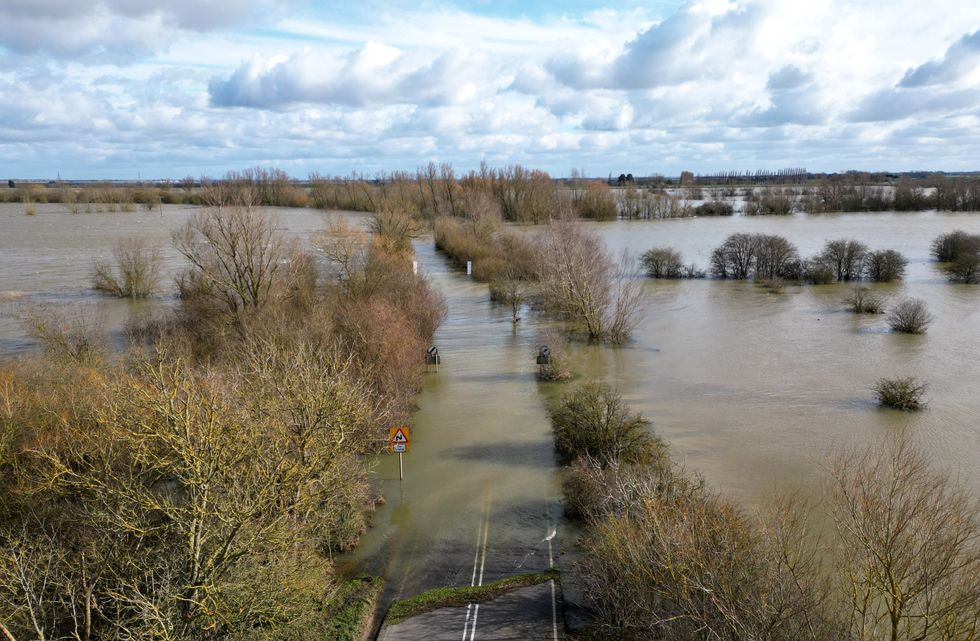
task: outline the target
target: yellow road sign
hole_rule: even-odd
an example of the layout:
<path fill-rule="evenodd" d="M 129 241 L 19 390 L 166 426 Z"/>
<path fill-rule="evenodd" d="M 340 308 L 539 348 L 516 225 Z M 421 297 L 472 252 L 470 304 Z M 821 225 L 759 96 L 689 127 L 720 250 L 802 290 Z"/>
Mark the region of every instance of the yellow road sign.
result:
<path fill-rule="evenodd" d="M 389 443 L 391 451 L 398 453 L 407 452 L 409 443 L 410 431 L 408 427 L 402 426 L 389 429 Z"/>

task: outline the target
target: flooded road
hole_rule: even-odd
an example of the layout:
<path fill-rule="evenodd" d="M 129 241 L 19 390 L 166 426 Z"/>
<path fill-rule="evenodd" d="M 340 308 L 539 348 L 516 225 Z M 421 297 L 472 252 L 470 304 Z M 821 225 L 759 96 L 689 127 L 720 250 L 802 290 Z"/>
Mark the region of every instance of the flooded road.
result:
<path fill-rule="evenodd" d="M 555 387 L 535 382 L 536 320 L 524 319 L 515 328 L 509 311 L 490 304 L 487 288 L 454 269 L 434 249 L 428 238 L 415 243 L 420 267 L 446 299 L 450 315 L 434 337 L 442 360 L 438 373 L 430 372 L 414 418 L 410 452 L 405 455 L 405 480 L 399 482 L 397 456 L 382 457 L 378 470 L 387 504 L 378 510 L 373 528 L 360 545 L 356 558 L 390 579 L 390 598 L 409 596 L 422 590 L 443 585 L 469 585 L 482 575 L 484 583 L 519 572 L 540 571 L 548 567 L 546 534 L 558 525 L 561 512 L 559 479 L 544 398 Z"/>
<path fill-rule="evenodd" d="M 820 464 L 837 448 L 865 444 L 889 432 L 908 430 L 933 462 L 957 476 L 978 498 L 980 491 L 980 286 L 949 285 L 929 257 L 929 244 L 937 235 L 957 228 L 980 234 L 980 215 L 925 212 L 746 218 L 738 217 L 591 224 L 613 250 L 671 246 L 681 251 L 685 262 L 707 267 L 710 251 L 732 232 L 763 232 L 787 236 L 806 256 L 816 253 L 829 238 L 857 238 L 874 249 L 897 249 L 910 260 L 905 283 L 874 286 L 892 298 L 908 295 L 924 298 L 936 320 L 923 337 L 890 334 L 883 316 L 858 316 L 843 310 L 849 285 L 787 287 L 778 295 L 749 283 L 710 281 L 645 281 L 647 307 L 632 343 L 620 348 L 574 344 L 573 365 L 583 379 L 598 378 L 618 385 L 633 408 L 648 417 L 682 463 L 704 475 L 711 486 L 752 504 L 776 489 L 800 487 L 812 492 L 821 480 Z M 454 270 L 425 237 L 415 242 L 420 266 L 446 298 L 450 314 L 434 339 L 443 359 L 439 372 L 428 375 L 412 425 L 411 451 L 405 456 L 405 481 L 399 482 L 396 456 L 381 457 L 376 470 L 386 499 L 352 561 L 389 579 L 389 599 L 440 585 L 464 584 L 547 567 L 546 534 L 560 522 L 560 487 L 545 408 L 546 400 L 568 387 L 537 384 L 533 359 L 540 320 L 530 313 L 514 329 L 509 312 L 490 303 L 487 287 Z M 99 296 L 88 290 L 91 260 L 107 255 L 115 238 L 138 235 L 160 242 L 170 274 L 183 265 L 168 239 L 193 210 L 167 207 L 164 211 L 71 216 L 41 204 L 37 217 L 24 216 L 19 205 L 0 205 L 0 294 L 11 301 L 102 303 L 111 327 L 118 327 L 140 306 Z M 928 383 L 929 408 L 917 414 L 880 410 L 870 388 L 880 376 L 915 375 Z M 323 227 L 323 214 L 308 210 L 280 210 L 282 225 L 300 239 Z M 0 352 L 15 352 L 29 347 L 23 328 L 10 314 L 0 317 Z M 148 305 L 172 304 L 166 297 Z"/>

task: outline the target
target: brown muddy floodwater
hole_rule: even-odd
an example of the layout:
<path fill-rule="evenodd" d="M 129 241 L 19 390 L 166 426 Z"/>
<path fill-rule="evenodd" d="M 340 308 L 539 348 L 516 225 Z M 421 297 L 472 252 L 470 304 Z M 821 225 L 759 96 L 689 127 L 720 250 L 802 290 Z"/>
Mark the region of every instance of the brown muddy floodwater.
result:
<path fill-rule="evenodd" d="M 980 286 L 949 285 L 929 257 L 929 244 L 937 235 L 957 228 L 980 234 L 980 215 L 925 212 L 776 217 L 702 218 L 593 224 L 611 249 L 640 252 L 654 246 L 673 246 L 690 262 L 706 267 L 711 250 L 734 231 L 783 234 L 809 256 L 832 238 L 857 238 L 874 249 L 896 249 L 911 260 L 904 283 L 874 286 L 892 299 L 908 295 L 925 299 L 935 319 L 925 336 L 890 334 L 883 316 L 858 316 L 843 310 L 849 285 L 788 287 L 778 295 L 748 283 L 713 281 L 646 281 L 647 306 L 633 342 L 621 348 L 574 345 L 573 361 L 582 378 L 599 378 L 618 385 L 633 408 L 648 417 L 682 463 L 704 475 L 711 486 L 752 504 L 776 489 L 818 487 L 821 463 L 837 448 L 867 444 L 892 432 L 906 430 L 936 464 L 959 478 L 978 497 L 980 490 Z M 534 347 L 543 322 L 529 313 L 514 329 L 507 312 L 490 303 L 487 288 L 450 266 L 426 238 L 415 242 L 420 266 L 446 298 L 450 314 L 435 338 L 443 359 L 439 372 L 429 375 L 413 422 L 411 450 L 405 457 L 405 480 L 399 483 L 396 457 L 382 456 L 376 469 L 387 501 L 353 559 L 362 569 L 385 574 L 391 582 L 389 597 L 439 585 L 471 582 L 476 559 L 481 558 L 486 582 L 507 574 L 547 567 L 546 533 L 557 524 L 562 541 L 560 491 L 545 403 L 568 386 L 535 383 Z M 138 235 L 160 241 L 171 274 L 183 264 L 169 245 L 170 232 L 188 217 L 190 209 L 168 207 L 162 212 L 67 215 L 59 205 L 39 206 L 38 216 L 26 217 L 19 205 L 0 205 L 0 297 L 21 301 L 102 303 L 111 326 L 118 329 L 140 306 L 101 297 L 88 290 L 91 260 L 107 255 L 115 238 Z M 880 410 L 870 388 L 880 376 L 914 375 L 929 383 L 929 408 L 917 414 Z M 323 227 L 323 214 L 308 210 L 278 210 L 282 225 L 300 239 Z M 9 313 L 0 318 L 0 352 L 18 352 L 31 346 L 19 322 Z M 162 298 L 144 305 L 163 307 L 173 300 Z"/>

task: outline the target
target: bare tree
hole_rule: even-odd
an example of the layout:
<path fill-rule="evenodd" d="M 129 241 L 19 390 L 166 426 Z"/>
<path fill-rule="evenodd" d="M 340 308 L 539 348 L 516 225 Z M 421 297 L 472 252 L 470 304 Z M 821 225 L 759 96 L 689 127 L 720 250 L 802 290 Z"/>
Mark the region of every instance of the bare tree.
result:
<path fill-rule="evenodd" d="M 651 249 L 643 253 L 641 257 L 641 261 L 645 268 L 648 276 L 652 278 L 666 278 L 670 279 L 681 278 L 683 274 L 683 264 L 680 252 L 670 247 L 661 247 Z"/>
<path fill-rule="evenodd" d="M 172 236 L 175 248 L 189 260 L 192 267 L 181 283 L 182 296 L 191 293 L 201 294 L 221 302 L 233 319 L 240 320 L 242 314 L 262 308 L 269 301 L 281 265 L 285 259 L 284 235 L 270 216 L 264 211 L 247 207 L 209 208 L 197 214 Z"/>
<path fill-rule="evenodd" d="M 886 639 L 893 641 L 975 640 L 980 630 L 980 526 L 977 521 L 978 505 L 945 476 L 929 469 L 921 453 L 903 436 L 885 446 L 843 454 L 834 462 L 829 490 L 839 543 L 837 552 L 841 587 L 845 600 L 845 624 L 850 638 L 859 641 Z"/>
<path fill-rule="evenodd" d="M 729 278 L 743 280 L 748 278 L 755 266 L 757 254 L 757 243 L 753 234 L 737 233 L 729 236 L 722 245 L 714 250 L 711 257 L 711 268 L 713 275 L 719 278 Z"/>
<path fill-rule="evenodd" d="M 864 257 L 868 250 L 867 246 L 857 240 L 849 239 L 838 239 L 827 242 L 821 254 L 821 261 L 832 268 L 835 272 L 838 283 L 860 278 L 863 266 Z"/>
<path fill-rule="evenodd" d="M 775 235 L 760 235 L 756 235 L 756 259 L 755 274 L 757 279 L 776 279 L 787 275 L 788 268 L 794 261 L 798 260 L 798 253 L 795 245 L 783 237 Z"/>
<path fill-rule="evenodd" d="M 642 303 L 640 283 L 632 272 L 632 259 L 624 254 L 618 266 L 608 253 L 599 237 L 574 221 L 555 221 L 542 236 L 541 289 L 546 306 L 558 316 L 583 327 L 591 339 L 624 342 L 638 323 Z"/>

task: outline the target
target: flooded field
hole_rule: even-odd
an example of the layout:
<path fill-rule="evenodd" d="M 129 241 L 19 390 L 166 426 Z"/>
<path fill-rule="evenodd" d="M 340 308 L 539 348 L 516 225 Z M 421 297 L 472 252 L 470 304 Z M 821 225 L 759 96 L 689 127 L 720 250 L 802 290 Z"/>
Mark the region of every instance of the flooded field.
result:
<path fill-rule="evenodd" d="M 611 248 L 639 252 L 657 245 L 680 249 L 685 262 L 707 266 L 709 254 L 730 232 L 761 232 L 784 235 L 810 256 L 831 238 L 855 238 L 875 249 L 897 249 L 910 260 L 905 283 L 875 286 L 890 297 L 913 296 L 924 298 L 936 319 L 924 337 L 891 334 L 882 316 L 857 316 L 843 310 L 848 285 L 788 287 L 778 295 L 748 283 L 710 281 L 646 281 L 647 306 L 633 342 L 621 348 L 575 345 L 572 355 L 579 375 L 617 383 L 634 409 L 649 417 L 683 464 L 702 473 L 713 487 L 753 504 L 774 489 L 816 485 L 820 464 L 835 448 L 866 443 L 890 431 L 908 430 L 929 456 L 980 496 L 980 395 L 977 391 L 980 350 L 980 286 L 948 285 L 929 257 L 929 244 L 936 235 L 958 228 L 980 233 L 980 215 L 924 213 L 750 218 L 708 218 L 593 224 Z M 487 288 L 452 268 L 425 237 L 415 242 L 420 265 L 447 299 L 450 314 L 435 338 L 444 361 L 438 373 L 429 374 L 414 420 L 410 452 L 405 457 L 405 480 L 399 483 L 396 457 L 382 457 L 377 468 L 386 499 L 354 560 L 390 577 L 394 593 L 408 594 L 440 584 L 471 582 L 481 548 L 486 579 L 547 567 L 546 534 L 560 521 L 560 489 L 545 407 L 547 398 L 568 388 L 535 383 L 533 355 L 541 322 L 528 313 L 515 329 L 507 311 L 490 304 Z M 23 329 L 10 310 L 18 301 L 103 303 L 109 325 L 118 329 L 139 306 L 100 297 L 88 289 L 91 260 L 107 255 L 115 238 L 138 235 L 160 242 L 169 274 L 182 265 L 168 238 L 193 210 L 169 207 L 162 212 L 68 215 L 57 206 L 40 206 L 38 216 L 26 217 L 18 205 L 0 205 L 0 294 L 8 311 L 0 320 L 0 350 L 7 354 L 30 348 Z M 879 376 L 915 375 L 928 383 L 929 409 L 915 415 L 878 409 L 870 388 Z M 323 215 L 312 210 L 279 210 L 282 225 L 300 239 L 323 227 Z M 143 305 L 172 305 L 166 297 Z"/>

